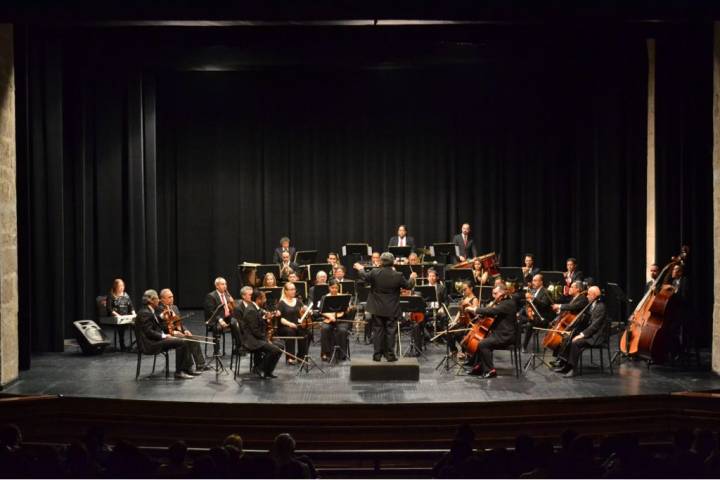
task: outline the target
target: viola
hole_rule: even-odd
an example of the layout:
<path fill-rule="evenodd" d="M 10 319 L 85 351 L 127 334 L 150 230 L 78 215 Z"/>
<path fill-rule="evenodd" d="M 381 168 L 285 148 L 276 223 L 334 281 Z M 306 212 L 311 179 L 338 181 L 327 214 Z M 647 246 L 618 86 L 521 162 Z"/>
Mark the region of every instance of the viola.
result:
<path fill-rule="evenodd" d="M 170 335 L 176 330 L 183 331 L 185 330 L 182 321 L 181 317 L 172 309 L 170 305 L 165 305 L 165 310 L 161 313 L 166 322 L 167 330 Z"/>

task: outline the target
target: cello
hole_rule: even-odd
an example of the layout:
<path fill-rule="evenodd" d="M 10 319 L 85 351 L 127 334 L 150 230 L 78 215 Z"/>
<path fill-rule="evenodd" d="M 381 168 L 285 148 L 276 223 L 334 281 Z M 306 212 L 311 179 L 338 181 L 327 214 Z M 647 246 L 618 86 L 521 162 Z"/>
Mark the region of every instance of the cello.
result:
<path fill-rule="evenodd" d="M 563 336 L 570 334 L 576 322 L 594 302 L 589 302 L 581 311 L 576 314 L 568 311 L 561 312 L 557 319 L 557 323 L 549 329 L 543 340 L 543 347 L 548 349 L 555 350 L 562 344 Z M 578 294 L 583 296 L 587 291 L 583 291 Z"/>
<path fill-rule="evenodd" d="M 662 363 L 667 355 L 667 331 L 676 314 L 675 290 L 672 285 L 666 283 L 667 279 L 671 273 L 674 266 L 686 262 L 689 247 L 683 245 L 680 255 L 672 258 L 670 263 L 665 266 L 652 284 L 636 307 L 628 322 L 627 327 L 620 340 L 620 351 L 629 356 L 636 356 L 657 363 Z"/>

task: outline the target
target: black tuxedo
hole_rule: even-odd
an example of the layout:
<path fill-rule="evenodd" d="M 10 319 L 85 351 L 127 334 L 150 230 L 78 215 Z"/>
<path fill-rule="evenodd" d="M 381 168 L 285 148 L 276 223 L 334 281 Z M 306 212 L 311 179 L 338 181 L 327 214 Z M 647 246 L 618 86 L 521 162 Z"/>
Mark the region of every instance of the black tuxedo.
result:
<path fill-rule="evenodd" d="M 560 306 L 560 312 L 570 312 L 576 314 L 580 312 L 587 305 L 588 301 L 585 295 L 580 294 L 574 298 L 568 303 L 562 304 Z"/>
<path fill-rule="evenodd" d="M 505 348 L 515 342 L 516 328 L 517 303 L 514 299 L 507 297 L 492 307 L 480 307 L 476 309 L 476 313 L 483 317 L 492 317 L 495 319 L 491 328 L 490 334 L 483 340 L 479 344 L 474 360 L 475 365 L 481 364 L 483 373 L 487 373 L 494 368 L 492 350 Z"/>
<path fill-rule="evenodd" d="M 395 346 L 396 322 L 401 318 L 402 312 L 399 301 L 400 288 L 411 289 L 414 285 L 414 280 L 406 280 L 402 274 L 391 267 L 387 266 L 373 269 L 368 272 L 358 271 L 359 278 L 364 281 L 371 287 L 365 310 L 373 315 L 373 328 L 374 358 L 378 359 L 384 353 L 387 358 L 394 358 L 393 350 Z"/>
<path fill-rule="evenodd" d="M 473 258 L 478 256 L 477 247 L 472 236 L 468 236 L 467 247 L 465 244 L 462 234 L 458 234 L 454 236 L 453 241 L 454 244 L 459 247 L 460 255 L 468 259 Z"/>
<path fill-rule="evenodd" d="M 204 303 L 204 311 L 207 325 L 213 333 L 214 341 L 214 355 L 219 354 L 219 338 L 222 332 L 219 324 L 219 320 L 223 320 L 230 325 L 233 311 L 230 309 L 229 302 L 233 299 L 228 292 L 224 293 L 225 301 L 228 305 L 228 315 L 225 315 L 225 310 L 223 306 L 221 306 L 221 297 L 217 290 L 214 290 L 206 295 Z"/>
<path fill-rule="evenodd" d="M 406 235 L 405 240 L 405 246 L 409 246 L 414 250 L 415 246 L 414 238 Z M 399 238 L 398 236 L 394 236 L 390 238 L 388 245 L 389 246 L 399 246 Z"/>
<path fill-rule="evenodd" d="M 282 259 L 283 248 L 282 247 L 278 247 L 274 250 L 272 263 L 280 264 Z M 296 251 L 295 247 L 290 246 L 287 250 L 290 254 L 290 262 L 294 261 L 294 259 Z"/>
<path fill-rule="evenodd" d="M 175 363 L 176 373 L 190 371 L 192 367 L 192 361 L 187 347 L 188 343 L 180 339 L 167 335 L 163 338 L 164 331 L 159 318 L 155 314 L 149 306 L 145 306 L 137 312 L 136 325 L 136 332 L 142 353 L 149 354 L 156 354 L 171 349 L 176 349 Z"/>
<path fill-rule="evenodd" d="M 535 306 L 537 311 L 533 310 L 536 318 L 532 321 L 532 325 L 527 325 L 525 332 L 523 344 L 523 348 L 527 349 L 533 333 L 533 327 L 546 327 L 553 318 L 554 314 L 551 307 L 552 301 L 545 287 L 541 287 L 538 291 L 534 293 L 533 303 Z M 530 321 L 527 312 L 527 308 L 523 308 L 520 312 L 519 319 L 521 325 L 526 325 Z M 537 317 L 538 312 L 543 319 Z"/>
<path fill-rule="evenodd" d="M 243 346 L 256 355 L 255 368 L 267 374 L 273 372 L 282 353 L 280 349 L 283 345 L 275 340 L 271 343 L 267 341 L 266 332 L 266 322 L 258 308 L 254 303 L 248 303 L 243 310 L 243 317 L 239 322 L 241 339 Z"/>
<path fill-rule="evenodd" d="M 566 359 L 568 365 L 572 368 L 576 367 L 580 356 L 585 348 L 602 344 L 606 339 L 609 327 L 607 320 L 605 304 L 598 301 L 596 301 L 594 305 L 587 308 L 582 318 L 575 321 L 582 321 L 588 325 L 582 332 L 583 338 L 576 341 L 570 341 L 570 336 L 567 337 L 560 348 L 559 357 Z"/>

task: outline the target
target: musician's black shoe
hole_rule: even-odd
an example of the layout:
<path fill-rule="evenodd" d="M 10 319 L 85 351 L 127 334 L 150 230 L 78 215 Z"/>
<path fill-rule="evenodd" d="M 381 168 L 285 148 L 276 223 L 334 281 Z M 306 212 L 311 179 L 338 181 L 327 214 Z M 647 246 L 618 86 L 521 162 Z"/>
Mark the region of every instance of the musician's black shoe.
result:
<path fill-rule="evenodd" d="M 264 378 L 268 378 L 273 379 L 278 377 L 272 373 L 266 372 L 264 374 Z"/>
<path fill-rule="evenodd" d="M 478 376 L 484 376 L 483 370 L 481 365 L 476 365 L 476 366 L 472 368 L 472 369 L 469 373 L 469 375 Z"/>
<path fill-rule="evenodd" d="M 180 380 L 190 379 L 194 378 L 193 376 L 181 371 L 175 373 L 174 378 Z"/>
<path fill-rule="evenodd" d="M 386 358 L 388 362 L 395 362 L 399 359 L 393 354 L 389 355 L 386 355 Z"/>
<path fill-rule="evenodd" d="M 254 368 L 250 371 L 254 374 L 260 377 L 260 378 L 264 378 L 264 373 L 257 367 L 252 367 Z"/>
<path fill-rule="evenodd" d="M 482 375 L 483 378 L 493 378 L 497 377 L 497 374 L 496 369 L 493 369 L 487 372 Z"/>
<path fill-rule="evenodd" d="M 565 371 L 563 376 L 566 378 L 571 378 L 576 376 L 577 374 L 574 369 L 569 369 L 566 373 Z"/>
<path fill-rule="evenodd" d="M 184 372 L 194 377 L 196 376 L 200 376 L 202 373 L 202 372 L 195 370 L 191 370 Z"/>
<path fill-rule="evenodd" d="M 380 354 L 377 354 L 373 355 L 373 361 L 378 362 L 380 362 L 382 358 L 382 355 Z"/>
<path fill-rule="evenodd" d="M 203 365 L 196 368 L 196 371 L 200 371 L 200 372 L 213 370 L 213 368 L 211 365 L 207 364 Z"/>
<path fill-rule="evenodd" d="M 571 371 L 572 369 L 570 366 L 566 365 L 559 369 L 554 370 L 556 371 L 556 372 L 561 374 L 565 374 Z"/>

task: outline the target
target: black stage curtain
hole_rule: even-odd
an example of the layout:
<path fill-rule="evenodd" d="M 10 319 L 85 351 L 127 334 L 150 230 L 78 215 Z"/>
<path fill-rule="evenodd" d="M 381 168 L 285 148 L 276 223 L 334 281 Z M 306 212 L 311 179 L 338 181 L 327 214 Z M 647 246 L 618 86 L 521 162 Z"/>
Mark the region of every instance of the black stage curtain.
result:
<path fill-rule="evenodd" d="M 600 40 L 488 41 L 483 48 L 492 54 L 476 61 L 422 63 L 422 48 L 401 65 L 372 60 L 383 45 L 368 46 L 360 42 L 336 43 L 325 63 L 272 65 L 238 71 L 181 71 L 155 65 L 146 58 L 119 60 L 85 30 L 71 40 L 34 30 L 28 37 L 28 91 L 27 200 L 21 204 L 29 220 L 21 228 L 21 267 L 30 273 L 20 284 L 29 301 L 21 319 L 31 331 L 22 338 L 35 351 L 60 350 L 73 320 L 94 316 L 94 296 L 106 292 L 113 278 L 123 277 L 136 304 L 144 288 L 173 288 L 181 307 L 198 307 L 216 275 L 226 276 L 237 291 L 236 266 L 241 261 L 268 261 L 280 236 L 289 235 L 298 248 L 319 250 L 321 256 L 349 241 L 366 241 L 380 250 L 403 222 L 420 245 L 449 240 L 463 222 L 471 222 L 481 250 L 501 253 L 503 265 L 518 265 L 523 252 L 534 252 L 542 269 L 562 269 L 567 256 L 578 257 L 581 269 L 600 282 L 616 281 L 636 299 L 644 284 L 646 59 L 644 38 L 626 37 Z M 334 61 L 346 54 L 343 44 L 363 58 L 362 65 L 335 68 Z"/>

